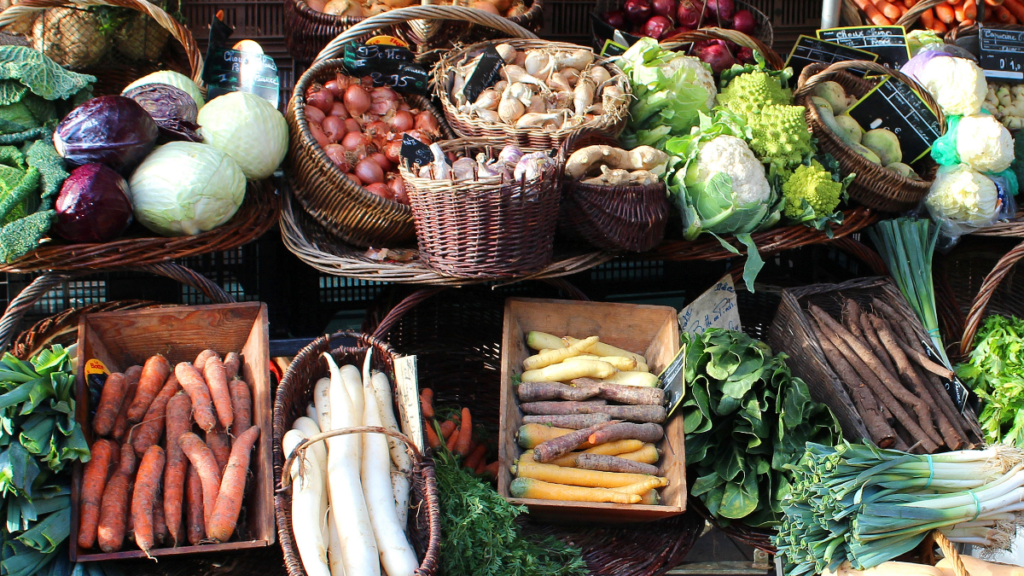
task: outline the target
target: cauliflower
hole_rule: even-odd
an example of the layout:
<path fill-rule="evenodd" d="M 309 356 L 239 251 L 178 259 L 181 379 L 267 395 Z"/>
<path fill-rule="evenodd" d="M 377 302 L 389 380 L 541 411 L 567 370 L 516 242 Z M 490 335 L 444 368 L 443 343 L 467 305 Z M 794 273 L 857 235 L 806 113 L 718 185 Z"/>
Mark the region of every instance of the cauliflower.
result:
<path fill-rule="evenodd" d="M 791 100 L 789 90 L 782 87 L 778 80 L 763 71 L 757 70 L 736 76 L 718 95 L 718 103 L 732 112 L 740 115 L 748 120 L 766 106 L 772 104 L 789 104 Z"/>
<path fill-rule="evenodd" d="M 978 65 L 967 59 L 941 56 L 932 58 L 913 75 L 935 99 L 945 114 L 967 116 L 979 113 L 986 98 L 987 86 L 983 71 Z"/>
<path fill-rule="evenodd" d="M 1000 172 L 1007 169 L 1014 160 L 1014 142 L 1008 130 L 993 116 L 983 114 L 962 117 L 957 128 L 956 143 L 957 152 L 962 161 L 978 172 Z"/>
<path fill-rule="evenodd" d="M 752 129 L 753 136 L 750 142 L 750 148 L 766 163 L 774 164 L 779 168 L 787 168 L 800 164 L 805 156 L 812 153 L 811 133 L 804 117 L 805 108 L 801 106 L 792 106 L 781 104 L 772 104 L 764 107 L 759 113 L 749 117 L 748 124 Z"/>
<path fill-rule="evenodd" d="M 666 77 L 675 77 L 681 70 L 685 69 L 681 76 L 690 78 L 690 83 L 700 86 L 707 94 L 706 104 L 708 111 L 714 107 L 717 93 L 717 87 L 712 73 L 702 61 L 695 57 L 678 54 L 659 68 Z"/>
<path fill-rule="evenodd" d="M 839 203 L 843 187 L 843 183 L 834 181 L 831 173 L 824 168 L 819 162 L 813 161 L 810 166 L 806 165 L 799 165 L 783 186 L 783 196 L 786 200 L 785 215 L 790 218 L 797 219 L 804 215 L 804 201 L 813 209 L 815 217 L 828 216 L 834 212 Z"/>
<path fill-rule="evenodd" d="M 771 190 L 765 174 L 764 167 L 742 139 L 728 135 L 721 135 L 703 144 L 697 158 L 697 181 L 707 183 L 718 173 L 728 174 L 732 181 L 732 194 L 736 204 L 743 206 L 755 203 L 763 203 L 769 199 Z"/>
<path fill-rule="evenodd" d="M 972 226 L 981 226 L 989 223 L 996 217 L 1000 204 L 997 188 L 992 180 L 964 164 L 941 167 L 924 201 L 933 219 L 940 222 L 949 221 L 956 224 L 964 224 Z"/>

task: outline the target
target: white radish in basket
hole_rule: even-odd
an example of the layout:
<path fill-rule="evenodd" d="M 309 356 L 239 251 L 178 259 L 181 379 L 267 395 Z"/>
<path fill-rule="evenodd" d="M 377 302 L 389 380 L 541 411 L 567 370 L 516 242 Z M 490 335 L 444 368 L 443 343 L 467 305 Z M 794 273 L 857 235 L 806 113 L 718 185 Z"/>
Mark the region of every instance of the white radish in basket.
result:
<path fill-rule="evenodd" d="M 376 433 L 368 433 L 363 436 L 362 485 L 383 567 L 388 576 L 413 576 L 419 564 L 398 517 L 391 479 L 391 460 L 386 436 Z M 372 379 L 367 379 L 364 384 L 364 426 L 384 427 Z"/>
<path fill-rule="evenodd" d="M 321 441 L 310 446 L 308 450 L 313 452 L 314 460 L 319 463 L 321 470 L 321 479 L 327 479 L 327 454 L 326 445 Z M 312 418 L 306 417 L 299 417 L 293 424 L 293 428 L 303 433 L 307 439 L 321 432 L 320 428 Z M 321 506 L 320 515 L 317 520 L 318 524 L 321 528 L 325 542 L 329 535 L 327 521 L 327 513 L 329 505 L 328 493 L 325 486 L 321 494 Z"/>
<path fill-rule="evenodd" d="M 327 431 L 332 429 L 331 418 L 331 412 L 329 394 L 331 380 L 327 378 L 322 378 L 315 384 L 313 395 L 315 406 L 316 417 L 314 419 L 321 431 Z"/>
<path fill-rule="evenodd" d="M 333 508 L 328 514 L 329 536 L 329 545 L 328 549 L 329 555 L 329 562 L 332 576 L 346 576 L 342 552 L 342 548 L 340 538 L 334 518 Z"/>
<path fill-rule="evenodd" d="M 332 510 L 336 512 L 333 520 L 339 535 L 345 572 L 354 576 L 379 576 L 381 572 L 377 546 L 361 484 L 360 473 L 360 456 L 362 441 L 361 435 L 350 434 L 328 438 L 328 483 Z M 356 416 L 352 398 L 343 376 L 330 354 L 325 354 L 331 373 L 329 393 L 331 430 L 360 426 L 362 418 Z M 357 390 L 361 392 L 361 385 Z"/>
<path fill-rule="evenodd" d="M 410 484 L 407 474 L 412 470 L 412 462 L 406 450 L 404 443 L 397 439 L 388 437 L 388 441 L 393 467 L 391 475 L 392 484 L 399 524 L 404 530 L 407 524 Z M 391 387 L 387 376 L 379 372 L 374 372 L 371 378 L 381 417 L 384 427 L 397 432 L 401 432 L 394 413 Z"/>
<path fill-rule="evenodd" d="M 318 460 L 318 455 L 312 450 L 308 450 L 304 458 L 294 460 L 289 473 L 292 479 L 292 507 L 291 512 L 292 530 L 301 561 L 308 576 L 331 576 L 327 555 L 327 549 L 320 523 L 322 515 L 322 496 L 324 492 L 321 464 Z M 283 448 L 285 455 L 291 455 L 297 445 L 308 437 L 302 432 L 294 429 L 287 432 L 282 439 Z"/>

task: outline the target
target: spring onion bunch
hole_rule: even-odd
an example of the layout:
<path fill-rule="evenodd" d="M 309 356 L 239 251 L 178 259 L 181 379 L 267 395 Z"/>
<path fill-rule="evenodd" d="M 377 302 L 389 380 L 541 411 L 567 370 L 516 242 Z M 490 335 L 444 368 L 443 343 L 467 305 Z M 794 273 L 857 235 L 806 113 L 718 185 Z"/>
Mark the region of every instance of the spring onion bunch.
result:
<path fill-rule="evenodd" d="M 868 569 L 895 558 L 917 546 L 929 531 L 940 530 L 952 541 L 993 548 L 1009 547 L 1024 510 L 1024 450 L 1003 446 L 922 456 L 846 442 L 835 447 L 809 443 L 803 458 L 794 468 L 794 480 L 790 494 L 782 506 L 785 516 L 774 541 L 784 560 L 786 576 L 821 573 L 827 568 L 834 571 L 848 559 L 856 570 Z"/>

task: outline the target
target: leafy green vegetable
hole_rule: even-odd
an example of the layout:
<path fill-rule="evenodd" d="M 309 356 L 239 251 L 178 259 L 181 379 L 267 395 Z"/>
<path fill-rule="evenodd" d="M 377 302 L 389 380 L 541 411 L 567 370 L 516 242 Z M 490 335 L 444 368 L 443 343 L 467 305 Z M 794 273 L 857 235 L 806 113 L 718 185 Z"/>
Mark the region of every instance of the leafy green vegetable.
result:
<path fill-rule="evenodd" d="M 579 550 L 550 537 L 540 538 L 523 535 L 515 522 L 516 517 L 526 511 L 525 507 L 512 505 L 494 491 L 491 487 L 462 468 L 454 456 L 443 450 L 435 453 L 436 475 L 440 504 L 443 539 L 440 552 L 441 572 L 451 576 L 583 576 L 589 573 Z"/>
<path fill-rule="evenodd" d="M 0 261 L 11 263 L 38 247 L 40 241 L 48 231 L 56 214 L 54 210 L 47 210 L 37 212 L 6 225 L 0 228 Z"/>
<path fill-rule="evenodd" d="M 95 77 L 76 73 L 66 70 L 37 50 L 23 46 L 0 45 L 0 79 L 9 80 L 17 80 L 38 96 L 48 100 L 68 99 L 95 82 Z"/>
<path fill-rule="evenodd" d="M 51 207 L 64 181 L 69 175 L 65 168 L 64 161 L 57 153 L 51 141 L 45 140 L 39 140 L 30 145 L 26 153 L 27 164 L 40 172 L 42 178 L 41 209 L 46 210 Z"/>
<path fill-rule="evenodd" d="M 956 370 L 958 376 L 984 400 L 984 407 L 978 419 L 988 443 L 1000 442 L 1024 448 L 1024 321 L 1015 317 L 993 315 L 986 318 L 976 336 L 977 345 L 967 363 L 959 365 Z"/>
<path fill-rule="evenodd" d="M 41 182 L 41 178 L 37 169 L 31 167 L 25 172 L 23 177 L 16 187 L 0 197 L 0 222 L 6 224 L 13 220 L 8 217 L 16 208 L 21 207 L 24 212 L 24 203 L 28 201 L 29 195 L 37 191 Z"/>
<path fill-rule="evenodd" d="M 698 477 L 690 492 L 701 499 L 713 515 L 724 521 L 739 520 L 754 526 L 773 526 L 781 519 L 783 498 L 789 493 L 792 475 L 789 469 L 803 453 L 807 441 L 831 443 L 839 439 L 838 425 L 827 406 L 813 402 L 805 382 L 791 375 L 783 354 L 773 356 L 768 346 L 740 332 L 712 328 L 699 336 L 684 335 L 686 398 L 681 407 L 685 433 L 686 459 L 696 471 Z"/>

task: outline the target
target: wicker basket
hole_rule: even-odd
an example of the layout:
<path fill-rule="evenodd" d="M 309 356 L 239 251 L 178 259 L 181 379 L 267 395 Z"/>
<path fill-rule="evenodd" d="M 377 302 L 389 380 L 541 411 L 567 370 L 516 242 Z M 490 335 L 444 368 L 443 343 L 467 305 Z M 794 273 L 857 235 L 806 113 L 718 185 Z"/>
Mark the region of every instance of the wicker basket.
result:
<path fill-rule="evenodd" d="M 771 18 L 752 4 L 741 0 L 735 0 L 735 10 L 748 10 L 754 17 L 756 25 L 754 37 L 766 46 L 772 46 L 774 41 L 773 27 Z M 597 0 L 594 7 L 594 13 L 598 14 L 608 11 L 622 9 L 624 4 L 623 0 Z M 709 11 L 698 28 L 705 30 L 714 28 L 719 24 Z M 757 49 L 742 42 L 733 40 L 739 45 Z M 601 39 L 596 48 L 604 44 L 605 39 Z M 660 43 L 671 41 L 666 39 Z M 730 29 L 726 32 L 735 32 Z"/>
<path fill-rule="evenodd" d="M 955 264 L 945 259 L 947 278 L 961 312 L 968 303 L 969 307 L 964 317 L 963 333 L 960 339 L 959 353 L 962 358 L 966 358 L 974 347 L 974 338 L 985 317 L 992 314 L 1008 316 L 1024 317 L 1024 299 L 1015 283 L 1015 266 L 1024 256 L 1024 242 L 1005 252 L 999 250 L 990 244 L 984 248 L 960 252 L 959 248 L 954 253 L 957 257 Z M 968 266 L 971 271 L 964 270 Z"/>
<path fill-rule="evenodd" d="M 413 175 L 403 164 L 400 168 L 412 204 L 421 261 L 438 273 L 465 278 L 507 278 L 523 276 L 543 269 L 552 259 L 555 228 L 558 214 L 564 157 L 561 153 L 537 180 L 516 182 L 493 177 L 489 183 L 476 180 L 434 180 Z M 456 139 L 440 143 L 441 150 L 473 158 L 480 152 L 495 159 L 501 150 L 484 139 Z"/>
<path fill-rule="evenodd" d="M 18 27 L 28 20 L 36 18 L 37 12 L 60 9 L 73 16 L 91 14 L 83 11 L 90 6 L 112 6 L 131 9 L 147 15 L 181 44 L 184 50 L 184 62 L 177 62 L 173 59 L 167 59 L 161 64 L 174 68 L 190 77 L 202 88 L 203 62 L 194 39 L 188 29 L 174 19 L 158 6 L 143 0 L 34 0 L 13 5 L 0 13 L 0 29 L 13 25 Z M 82 72 L 95 75 L 98 79 L 93 91 L 94 95 L 119 94 L 124 87 L 139 77 L 162 68 L 155 63 L 144 62 L 104 66 L 98 61 L 81 68 Z M 35 20 L 39 24 L 46 25 L 45 18 Z M 142 52 L 150 52 L 150 48 L 144 48 Z M 146 30 L 150 27 L 147 21 Z M 165 50 L 158 51 L 163 54 Z"/>
<path fill-rule="evenodd" d="M 758 36 L 750 36 L 735 30 L 731 30 L 715 27 L 708 27 L 690 31 L 683 31 L 661 41 L 660 44 L 667 49 L 675 50 L 690 43 L 708 40 L 725 40 L 761 53 L 769 67 L 774 70 L 783 70 L 785 63 L 784 59 L 771 49 L 772 38 L 771 25 L 767 24 L 768 37 Z"/>
<path fill-rule="evenodd" d="M 625 128 L 631 96 L 630 86 L 625 76 L 610 58 L 595 58 L 594 64 L 606 67 L 626 97 L 615 110 L 605 112 L 590 122 L 577 126 L 547 132 L 536 129 L 517 128 L 501 123 L 492 123 L 459 110 L 450 96 L 456 70 L 492 43 L 479 43 L 449 52 L 434 68 L 434 81 L 435 97 L 440 100 L 446 117 L 453 130 L 463 138 L 485 138 L 493 141 L 514 142 L 524 147 L 548 149 L 560 146 L 569 136 L 582 130 L 601 133 L 615 138 Z M 507 40 L 503 42 L 519 50 L 538 48 L 560 49 L 570 51 L 584 49 L 577 45 L 526 38 Z"/>
<path fill-rule="evenodd" d="M 660 181 L 652 185 L 608 186 L 585 184 L 578 180 L 566 179 L 562 195 L 559 219 L 559 226 L 570 235 L 581 238 L 597 248 L 608 250 L 642 252 L 652 249 L 662 241 L 669 216 L 670 208 L 665 184 Z M 600 136 L 588 134 L 569 138 L 563 147 L 566 159 L 575 151 L 594 144 L 606 144 L 617 146 L 616 141 Z"/>
<path fill-rule="evenodd" d="M 827 127 L 810 99 L 814 86 L 831 79 L 843 85 L 848 94 L 863 98 L 873 87 L 872 82 L 843 72 L 850 69 L 862 69 L 878 74 L 890 76 L 913 87 L 925 103 L 938 117 L 942 132 L 946 132 L 944 115 L 929 93 L 908 77 L 880 64 L 864 61 L 842 61 L 830 65 L 816 64 L 806 67 L 801 73 L 793 100 L 806 107 L 806 118 L 822 152 L 830 154 L 838 160 L 844 174 L 855 173 L 856 177 L 849 189 L 850 198 L 863 205 L 887 212 L 900 212 L 916 207 L 929 191 L 931 175 L 927 175 L 928 180 L 917 181 L 906 178 L 895 172 L 871 162 L 855 152 Z M 934 169 L 934 163 L 929 157 L 922 161 Z"/>
<path fill-rule="evenodd" d="M 328 376 L 327 366 L 321 355 L 329 351 L 339 364 L 349 363 L 361 366 L 367 353 L 372 350 L 371 367 L 386 374 L 394 382 L 394 353 L 389 345 L 371 336 L 350 332 L 341 332 L 334 335 L 320 337 L 309 344 L 295 356 L 278 387 L 274 407 L 274 466 L 275 484 L 282 487 L 275 495 L 275 514 L 286 567 L 290 576 L 305 576 L 291 528 L 291 492 L 283 482 L 282 471 L 290 469 L 283 453 L 282 438 L 296 418 L 306 415 L 306 407 L 312 400 L 313 388 L 318 379 Z M 414 445 L 402 434 L 388 434 L 406 442 L 413 459 L 412 486 L 408 532 L 421 564 L 416 573 L 420 576 L 435 576 L 437 569 L 437 556 L 440 543 L 440 517 L 432 458 L 416 450 Z M 387 432 L 382 429 L 357 428 L 331 431 L 313 438 L 322 439 L 329 435 L 370 432 Z M 331 340 L 355 339 L 355 347 L 342 346 L 332 349 Z"/>
<path fill-rule="evenodd" d="M 49 270 L 93 270 L 144 266 L 197 255 L 232 249 L 257 239 L 274 226 L 280 216 L 280 197 L 271 181 L 250 182 L 242 206 L 231 220 L 222 226 L 197 235 L 177 237 L 126 237 L 106 243 L 90 244 L 68 244 L 56 240 L 43 245 L 10 264 L 0 264 L 0 272 L 22 273 Z"/>

